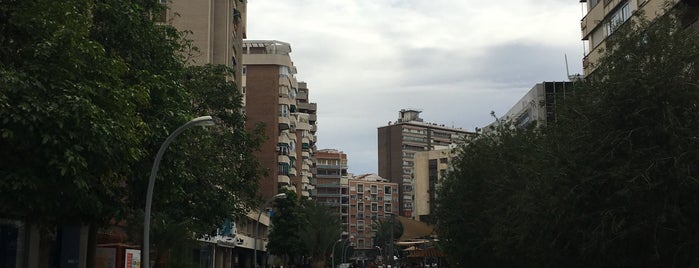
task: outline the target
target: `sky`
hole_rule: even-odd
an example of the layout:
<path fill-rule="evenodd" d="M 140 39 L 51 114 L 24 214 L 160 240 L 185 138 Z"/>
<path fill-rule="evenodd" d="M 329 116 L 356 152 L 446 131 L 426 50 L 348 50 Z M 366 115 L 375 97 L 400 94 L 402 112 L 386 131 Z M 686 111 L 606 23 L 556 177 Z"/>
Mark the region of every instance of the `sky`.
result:
<path fill-rule="evenodd" d="M 499 117 L 504 114 L 537 83 L 544 81 L 567 81 L 565 55 L 571 75 L 582 71 L 583 44 L 581 40 L 580 23 L 583 12 L 579 1 L 553 0 L 502 0 L 498 1 L 454 0 L 249 0 L 247 7 L 247 40 L 277 40 L 290 43 L 292 48 L 291 58 L 298 70 L 296 80 L 308 82 L 310 102 L 317 102 L 317 149 L 333 148 L 345 152 L 348 157 L 349 172 L 356 174 L 378 173 L 377 153 L 377 128 L 397 120 L 399 110 L 408 108 L 422 110 L 421 117 L 427 122 L 473 130 L 492 123 L 491 110 Z"/>

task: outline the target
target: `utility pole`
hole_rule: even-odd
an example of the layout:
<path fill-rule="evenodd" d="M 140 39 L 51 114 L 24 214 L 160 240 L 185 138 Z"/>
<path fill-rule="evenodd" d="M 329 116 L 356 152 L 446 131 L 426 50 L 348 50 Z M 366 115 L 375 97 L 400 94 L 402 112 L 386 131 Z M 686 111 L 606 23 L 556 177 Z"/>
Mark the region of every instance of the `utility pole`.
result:
<path fill-rule="evenodd" d="M 394 244 L 393 246 L 394 234 L 395 216 L 392 212 L 391 215 L 391 221 L 390 232 L 389 251 L 389 257 L 388 255 L 389 260 L 388 265 L 389 263 L 390 267 L 394 267 L 394 251 L 393 253 Z"/>

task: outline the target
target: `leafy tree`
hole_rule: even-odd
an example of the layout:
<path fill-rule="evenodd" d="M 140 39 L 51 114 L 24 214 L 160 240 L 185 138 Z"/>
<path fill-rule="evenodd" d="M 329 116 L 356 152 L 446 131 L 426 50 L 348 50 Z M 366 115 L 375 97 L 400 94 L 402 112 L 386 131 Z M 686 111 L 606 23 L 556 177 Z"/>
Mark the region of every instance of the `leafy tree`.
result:
<path fill-rule="evenodd" d="M 695 254 L 699 248 L 698 227 L 695 223 L 699 218 L 699 182 L 696 178 L 699 149 L 696 136 L 699 131 L 699 88 L 696 68 L 699 57 L 699 42 L 694 31 L 683 28 L 678 24 L 676 9 L 651 22 L 642 20 L 626 22 L 608 41 L 608 50 L 593 76 L 577 84 L 574 93 L 566 96 L 565 104 L 557 107 L 557 122 L 543 128 L 517 129 L 503 126 L 461 148 L 451 172 L 440 188 L 437 213 L 440 242 L 453 263 L 462 266 L 501 267 L 690 267 L 699 264 Z"/>
<path fill-rule="evenodd" d="M 286 189 L 280 189 L 279 193 L 286 193 L 286 198 L 275 199 L 274 203 L 275 211 L 271 219 L 272 224 L 269 236 L 269 242 L 267 246 L 269 253 L 280 256 L 285 264 L 293 263 L 297 261 L 297 257 L 301 257 L 307 251 L 303 243 L 300 235 L 305 216 L 299 203 L 297 193 Z"/>
<path fill-rule="evenodd" d="M 326 257 L 329 256 L 332 250 L 332 246 L 339 238 L 341 234 L 341 226 L 339 216 L 324 205 L 313 201 L 309 200 L 305 202 L 302 202 L 302 206 L 304 218 L 300 236 L 307 251 L 306 255 L 310 257 L 313 267 L 326 267 Z"/>
<path fill-rule="evenodd" d="M 403 233 L 403 226 L 398 219 L 394 218 L 389 218 L 387 219 L 380 219 L 372 224 L 374 229 L 376 230 L 373 238 L 374 242 L 374 247 L 378 247 L 381 249 L 381 253 L 384 260 L 386 260 L 390 254 L 389 250 L 393 241 L 401 237 Z M 394 246 L 394 254 L 398 251 Z"/>
<path fill-rule="evenodd" d="M 129 73 L 131 66 L 125 61 L 112 55 L 101 43 L 92 38 L 95 6 L 86 1 L 72 0 L 68 1 L 5 1 L 0 6 L 0 113 L 3 119 L 0 128 L 0 192 L 0 212 L 3 216 L 22 219 L 38 224 L 70 221 L 75 222 L 106 221 L 124 208 L 121 183 L 128 179 L 133 162 L 144 155 L 141 145 L 143 123 L 136 106 L 147 98 L 147 93 L 125 83 L 123 77 Z"/>
<path fill-rule="evenodd" d="M 164 7 L 155 1 L 103 0 L 72 0 L 62 1 L 25 0 L 0 2 L 0 118 L 0 199 L 0 217 L 18 219 L 48 227 L 68 223 L 85 223 L 95 227 L 107 224 L 111 220 L 129 219 L 140 223 L 149 172 L 158 149 L 170 132 L 194 117 L 206 114 L 213 115 L 218 121 L 215 127 L 191 129 L 182 134 L 168 149 L 158 174 L 153 205 L 153 222 L 155 235 L 159 226 L 172 226 L 169 221 L 178 220 L 177 228 L 189 233 L 202 234 L 213 230 L 226 218 L 231 218 L 259 202 L 256 198 L 258 165 L 250 153 L 260 144 L 260 131 L 246 132 L 239 91 L 229 79 L 233 71 L 223 66 L 186 67 L 185 56 L 192 45 L 173 27 L 154 23 L 152 16 Z M 167 242 L 154 242 L 164 248 Z M 140 241 L 138 232 L 131 239 Z"/>

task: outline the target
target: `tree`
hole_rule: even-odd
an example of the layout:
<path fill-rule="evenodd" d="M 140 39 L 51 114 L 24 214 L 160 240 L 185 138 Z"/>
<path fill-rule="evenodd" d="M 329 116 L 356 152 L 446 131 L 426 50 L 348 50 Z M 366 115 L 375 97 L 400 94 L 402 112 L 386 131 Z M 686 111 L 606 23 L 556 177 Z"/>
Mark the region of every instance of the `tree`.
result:
<path fill-rule="evenodd" d="M 307 250 L 306 255 L 310 257 L 313 267 L 326 267 L 326 257 L 329 256 L 332 250 L 332 246 L 340 237 L 342 228 L 341 228 L 339 215 L 330 210 L 329 208 L 322 204 L 317 203 L 316 201 L 309 200 L 301 203 L 304 217 L 300 236 L 304 245 Z"/>
<path fill-rule="evenodd" d="M 186 67 L 185 56 L 192 45 L 173 26 L 155 24 L 152 17 L 164 7 L 156 1 L 100 0 L 75 0 L 61 1 L 29 0 L 0 2 L 0 118 L 0 193 L 0 216 L 24 221 L 49 228 L 63 224 L 88 224 L 94 229 L 113 220 L 130 219 L 138 224 L 142 214 L 148 175 L 157 151 L 170 132 L 189 120 L 204 113 L 215 116 L 218 121 L 215 127 L 187 130 L 171 145 L 164 157 L 158 175 L 153 203 L 153 223 L 164 222 L 163 226 L 173 226 L 166 221 L 178 220 L 185 233 L 198 235 L 212 231 L 227 218 L 232 218 L 259 202 L 256 198 L 258 165 L 251 152 L 258 147 L 261 132 L 245 130 L 239 91 L 229 79 L 233 71 L 223 66 Z M 135 234 L 132 241 L 140 241 L 140 234 Z M 168 244 L 155 241 L 162 249 Z"/>
<path fill-rule="evenodd" d="M 461 149 L 451 172 L 440 188 L 437 213 L 440 242 L 452 262 L 462 266 L 495 267 L 687 267 L 698 265 L 695 253 L 699 248 L 698 227 L 693 223 L 699 220 L 699 182 L 696 178 L 699 160 L 699 151 L 696 136 L 699 131 L 699 88 L 696 68 L 699 57 L 699 42 L 694 31 L 681 27 L 677 19 L 677 9 L 651 22 L 640 19 L 628 21 L 608 39 L 608 49 L 592 77 L 577 83 L 573 94 L 567 93 L 564 105 L 556 107 L 557 121 L 543 128 L 515 129 L 505 125 L 491 133 L 483 135 Z"/>
<path fill-rule="evenodd" d="M 374 247 L 379 247 L 384 258 L 385 261 L 387 256 L 390 254 L 389 249 L 394 240 L 398 240 L 403 233 L 403 226 L 392 214 L 392 217 L 387 219 L 380 219 L 374 222 L 372 227 L 376 230 L 374 236 Z"/>
<path fill-rule="evenodd" d="M 275 211 L 271 219 L 272 224 L 269 236 L 269 242 L 267 246 L 269 253 L 280 256 L 285 264 L 293 263 L 297 262 L 297 257 L 303 256 L 306 251 L 300 235 L 304 218 L 303 211 L 299 203 L 297 195 L 295 192 L 285 189 L 280 189 L 279 193 L 285 193 L 288 197 L 279 199 L 275 199 L 274 204 Z"/>

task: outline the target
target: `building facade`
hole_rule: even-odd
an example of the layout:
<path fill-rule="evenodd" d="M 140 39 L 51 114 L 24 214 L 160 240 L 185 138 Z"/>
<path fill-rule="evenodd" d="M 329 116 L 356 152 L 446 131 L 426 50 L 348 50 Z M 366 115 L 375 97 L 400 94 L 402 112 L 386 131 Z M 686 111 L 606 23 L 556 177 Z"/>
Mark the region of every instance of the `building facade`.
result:
<path fill-rule="evenodd" d="M 438 190 L 442 181 L 449 170 L 451 162 L 455 155 L 453 146 L 448 146 L 428 151 L 416 152 L 414 156 L 414 212 L 416 220 L 432 224 L 437 224 L 433 214 L 436 207 L 436 200 L 438 196 Z"/>
<path fill-rule="evenodd" d="M 322 149 L 315 153 L 317 171 L 314 197 L 317 202 L 326 206 L 338 215 L 344 232 L 349 233 L 349 193 L 347 156 L 344 152 L 333 149 Z"/>
<path fill-rule="evenodd" d="M 613 35 L 615 30 L 622 24 L 638 14 L 638 11 L 642 11 L 646 18 L 651 20 L 664 14 L 667 0 L 579 0 L 585 6 L 587 11 L 581 21 L 582 40 L 584 41 L 584 50 L 583 67 L 584 75 L 587 76 L 595 70 L 602 54 L 606 47 L 606 41 L 609 36 Z M 695 0 L 670 0 L 669 4 L 674 6 L 679 4 L 691 7 L 695 11 L 687 13 L 682 22 L 687 26 L 698 27 L 696 14 L 699 3 Z"/>
<path fill-rule="evenodd" d="M 554 121 L 556 117 L 555 107 L 563 102 L 567 93 L 572 90 L 573 82 L 544 82 L 536 84 L 519 100 L 512 106 L 504 116 L 500 117 L 498 122 L 494 122 L 483 128 L 484 132 L 494 131 L 496 126 L 500 123 L 506 122 L 511 123 L 516 127 L 524 127 L 534 123 L 538 126 L 545 125 Z"/>
<path fill-rule="evenodd" d="M 235 77 L 231 77 L 236 81 L 238 89 L 242 91 L 242 66 L 241 62 L 243 41 L 246 37 L 247 5 L 247 0 L 158 0 L 167 7 L 160 19 L 161 22 L 169 24 L 181 31 L 186 31 L 186 38 L 192 41 L 192 45 L 197 49 L 188 52 L 189 63 L 194 65 L 219 64 L 229 66 L 235 70 Z"/>
<path fill-rule="evenodd" d="M 315 147 L 315 104 L 308 103 L 308 91 L 305 83 L 301 83 L 307 93 L 301 98 L 303 110 L 298 106 L 299 84 L 296 79 L 297 70 L 290 58 L 291 48 L 290 44 L 274 40 L 245 40 L 243 44 L 243 76 L 242 80 L 246 101 L 247 126 L 251 129 L 262 123 L 267 140 L 263 141 L 260 150 L 256 155 L 259 162 L 269 173 L 265 176 L 260 178 L 260 190 L 262 197 L 266 200 L 279 193 L 279 189 L 283 188 L 296 192 L 298 196 L 309 197 L 314 188 L 312 170 L 314 165 L 313 155 Z"/>
<path fill-rule="evenodd" d="M 391 214 L 395 214 L 398 210 L 398 184 L 387 180 L 375 174 L 364 174 L 349 179 L 349 239 L 354 248 L 354 254 L 353 258 L 359 260 L 373 259 L 376 253 L 375 244 L 373 240 L 376 230 L 376 223 L 383 219 L 391 219 Z"/>
<path fill-rule="evenodd" d="M 398 184 L 399 190 L 399 215 L 413 218 L 414 200 L 413 182 L 414 178 L 414 156 L 416 152 L 432 150 L 440 146 L 448 146 L 453 143 L 460 142 L 476 134 L 459 128 L 449 127 L 432 123 L 425 123 L 418 115 L 422 112 L 415 109 L 404 109 L 399 112 L 399 119 L 395 122 L 378 128 L 378 160 L 379 176 Z"/>

